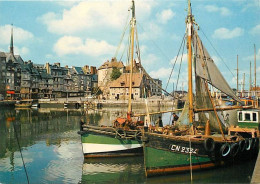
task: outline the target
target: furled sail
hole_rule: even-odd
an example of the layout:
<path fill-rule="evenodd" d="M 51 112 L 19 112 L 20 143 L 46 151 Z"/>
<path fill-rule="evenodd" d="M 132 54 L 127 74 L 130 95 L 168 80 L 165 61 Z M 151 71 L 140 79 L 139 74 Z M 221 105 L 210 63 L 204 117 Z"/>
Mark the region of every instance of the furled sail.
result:
<path fill-rule="evenodd" d="M 196 61 L 195 68 L 196 75 L 208 81 L 211 85 L 215 87 L 238 102 L 240 102 L 239 98 L 237 97 L 224 78 L 215 64 L 213 60 L 206 49 L 203 45 L 198 35 L 196 30 L 194 30 L 193 41 L 194 52 Z"/>

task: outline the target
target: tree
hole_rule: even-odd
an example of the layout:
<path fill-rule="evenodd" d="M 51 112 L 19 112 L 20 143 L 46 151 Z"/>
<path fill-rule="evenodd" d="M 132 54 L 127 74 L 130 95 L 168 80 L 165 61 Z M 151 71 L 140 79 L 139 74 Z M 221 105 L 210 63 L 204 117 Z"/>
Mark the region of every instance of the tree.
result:
<path fill-rule="evenodd" d="M 110 78 L 112 81 L 118 79 L 121 75 L 121 73 L 119 69 L 117 68 L 113 68 L 112 72 L 110 76 Z"/>

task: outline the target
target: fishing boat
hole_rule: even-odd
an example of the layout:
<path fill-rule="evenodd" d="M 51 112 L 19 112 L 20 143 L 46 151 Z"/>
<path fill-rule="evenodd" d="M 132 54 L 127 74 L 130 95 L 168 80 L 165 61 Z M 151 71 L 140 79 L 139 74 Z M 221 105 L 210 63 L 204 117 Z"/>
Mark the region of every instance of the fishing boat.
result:
<path fill-rule="evenodd" d="M 215 64 L 213 60 L 204 46 L 198 34 L 197 24 L 192 14 L 190 0 L 188 2 L 188 14 L 186 20 L 186 32 L 188 55 L 188 98 L 184 106 L 182 113 L 175 126 L 169 127 L 164 127 L 162 131 L 151 129 L 145 132 L 142 138 L 144 147 L 144 156 L 145 172 L 147 177 L 155 175 L 163 175 L 172 173 L 187 172 L 191 172 L 192 178 L 192 171 L 205 169 L 223 165 L 228 165 L 241 156 L 250 155 L 258 150 L 259 134 L 252 133 L 252 129 L 244 129 L 246 135 L 238 131 L 229 131 L 230 126 L 221 118 L 221 112 L 232 109 L 244 108 L 241 106 L 233 107 L 216 107 L 210 91 L 210 87 L 214 87 L 227 95 L 240 104 L 241 100 L 237 97 L 224 78 Z M 193 93 L 193 66 L 195 73 L 195 96 Z M 254 141 L 254 146 L 251 146 Z"/>
<path fill-rule="evenodd" d="M 30 108 L 32 105 L 32 101 L 34 100 L 30 99 L 25 99 L 27 100 L 22 100 L 16 101 L 15 106 L 17 108 Z"/>
<path fill-rule="evenodd" d="M 131 9 L 132 13 L 132 17 L 130 21 L 130 46 L 129 50 L 131 51 L 130 56 L 130 73 L 126 75 L 130 78 L 126 80 L 129 83 L 127 87 L 129 96 L 128 99 L 128 109 L 126 117 L 119 117 L 114 121 L 112 126 L 94 126 L 82 123 L 82 131 L 77 132 L 81 135 L 82 146 L 83 152 L 85 158 L 102 157 L 112 157 L 129 156 L 142 155 L 143 151 L 141 137 L 141 127 L 143 126 L 143 122 L 133 117 L 131 100 L 132 101 L 133 74 L 134 52 L 135 35 L 136 31 L 135 4 L 133 0 Z"/>

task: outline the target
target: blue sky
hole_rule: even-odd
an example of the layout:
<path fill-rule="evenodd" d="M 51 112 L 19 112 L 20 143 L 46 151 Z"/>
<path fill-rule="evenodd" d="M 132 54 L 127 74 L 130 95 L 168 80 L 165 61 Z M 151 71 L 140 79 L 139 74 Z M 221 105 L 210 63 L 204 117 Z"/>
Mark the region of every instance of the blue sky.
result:
<path fill-rule="evenodd" d="M 102 0 L 76 1 L 32 1 L 0 1 L 0 35 L 1 39 L 0 46 L 0 51 L 9 52 L 11 24 L 14 24 L 14 52 L 21 55 L 24 60 L 30 60 L 38 64 L 61 62 L 61 65 L 78 66 L 91 65 L 99 67 L 104 62 L 114 57 L 129 13 L 128 10 L 132 1 L 120 0 L 106 1 Z M 256 44 L 258 85 L 259 84 L 260 72 L 260 0 L 255 0 L 192 0 L 192 9 L 195 19 L 203 32 L 199 31 L 202 40 L 224 76 L 232 87 L 236 87 L 236 59 L 239 54 L 240 80 L 244 72 L 246 77 L 246 88 L 248 88 L 249 78 L 249 61 L 254 62 L 254 44 Z M 164 88 L 170 75 L 172 64 L 175 59 L 185 31 L 185 24 L 187 0 L 177 0 L 173 1 L 167 0 L 158 1 L 152 0 L 136 0 L 136 12 L 138 36 L 141 50 L 141 62 L 152 77 L 162 79 Z M 186 90 L 187 66 L 185 50 L 178 90 L 183 85 Z M 172 84 L 176 82 L 179 66 L 176 64 L 168 89 L 172 90 Z M 122 60 L 126 62 L 126 55 L 121 50 L 118 55 L 118 59 L 123 55 Z M 124 39 L 121 48 L 126 45 L 126 39 Z"/>

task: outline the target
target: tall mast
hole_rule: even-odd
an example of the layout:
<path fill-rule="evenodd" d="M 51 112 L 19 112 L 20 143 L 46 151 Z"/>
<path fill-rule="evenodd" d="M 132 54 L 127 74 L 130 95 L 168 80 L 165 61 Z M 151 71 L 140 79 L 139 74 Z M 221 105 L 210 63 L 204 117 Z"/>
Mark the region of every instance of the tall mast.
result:
<path fill-rule="evenodd" d="M 249 85 L 249 96 L 251 96 L 251 87 L 252 83 L 251 74 L 251 60 L 250 63 L 250 72 Z"/>
<path fill-rule="evenodd" d="M 242 89 L 242 97 L 244 97 L 244 93 L 245 79 L 245 73 L 243 73 L 243 82 L 242 86 L 243 84 Z"/>
<path fill-rule="evenodd" d="M 254 94 L 256 97 L 256 86 L 257 88 L 256 83 L 256 48 L 254 43 L 254 79 L 255 77 L 254 81 L 254 85 L 255 89 L 254 87 L 255 91 Z"/>
<path fill-rule="evenodd" d="M 238 93 L 239 89 L 239 74 L 238 61 L 238 54 L 237 57 L 237 95 L 239 95 L 239 91 Z"/>
<path fill-rule="evenodd" d="M 132 94 L 132 84 L 133 68 L 133 63 L 134 47 L 134 37 L 136 21 L 135 16 L 135 5 L 134 0 L 132 0 L 132 17 L 130 22 L 131 26 L 131 51 L 130 70 L 129 89 L 129 93 L 128 108 L 127 117 L 129 121 L 131 117 L 132 106 L 131 104 Z"/>
<path fill-rule="evenodd" d="M 186 21 L 187 29 L 187 35 L 188 53 L 188 90 L 189 108 L 189 123 L 192 124 L 193 122 L 193 118 L 194 114 L 193 109 L 194 111 L 193 104 L 193 96 L 192 79 L 192 49 L 191 44 L 192 34 L 193 18 L 191 10 L 191 5 L 190 0 L 188 0 L 188 13 Z"/>

